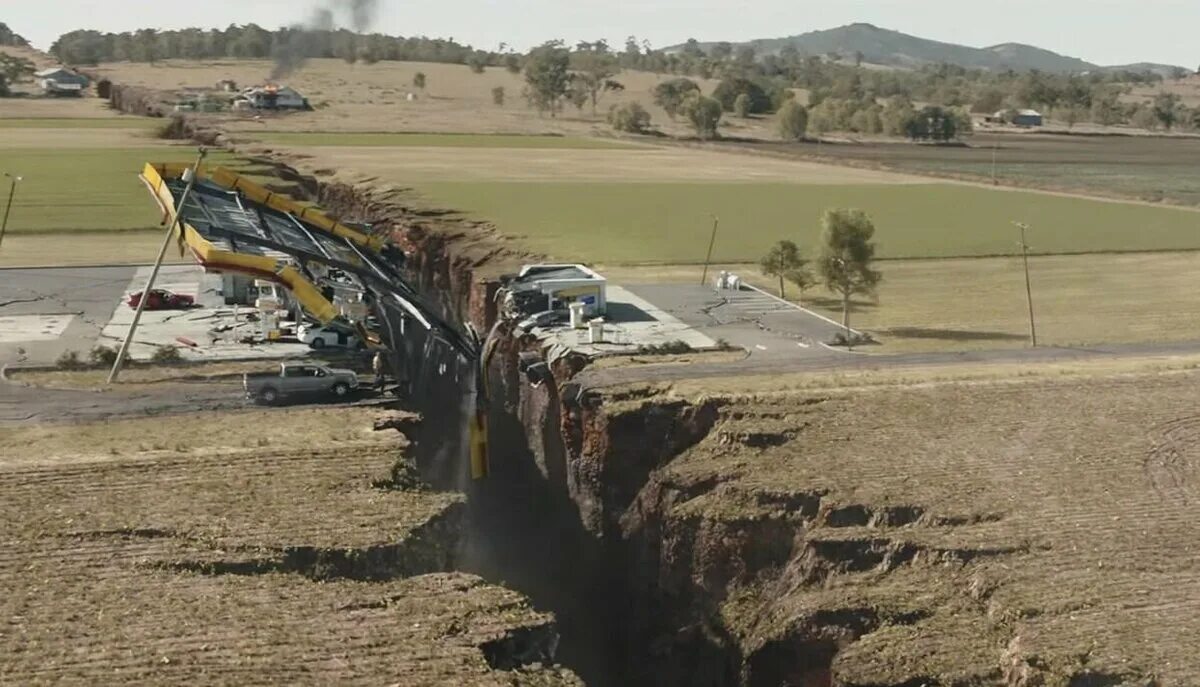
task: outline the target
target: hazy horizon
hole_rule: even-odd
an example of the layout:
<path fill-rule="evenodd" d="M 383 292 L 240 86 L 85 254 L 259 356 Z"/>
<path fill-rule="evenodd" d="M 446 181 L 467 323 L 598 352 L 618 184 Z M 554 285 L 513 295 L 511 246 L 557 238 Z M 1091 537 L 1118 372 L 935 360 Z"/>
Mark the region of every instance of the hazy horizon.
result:
<path fill-rule="evenodd" d="M 832 5 L 760 0 L 755 13 L 727 0 L 670 0 L 651 2 L 632 0 L 575 0 L 567 5 L 556 0 L 446 0 L 436 3 L 403 3 L 398 0 L 379 0 L 380 9 L 371 30 L 396 35 L 421 35 L 454 39 L 478 48 L 495 50 L 502 42 L 521 50 L 557 37 L 571 42 L 604 38 L 619 47 L 630 34 L 649 41 L 655 48 L 680 43 L 691 37 L 704 41 L 776 38 L 862 22 L 938 41 L 981 47 L 1010 42 L 1024 43 L 1103 65 L 1156 62 L 1196 68 L 1200 55 L 1192 36 L 1193 27 L 1200 26 L 1200 3 L 1171 0 L 1149 0 L 1139 3 L 1065 0 L 1055 3 L 1015 0 L 981 10 L 959 2 L 933 0 L 923 3 L 920 17 L 913 14 L 911 3 L 888 0 L 849 0 Z M 203 3 L 165 4 L 159 0 L 53 0 L 15 3 L 0 10 L 0 20 L 44 50 L 60 35 L 76 28 L 115 32 L 144 28 L 226 27 L 230 24 L 257 23 L 270 29 L 303 21 L 321 3 L 286 0 L 207 0 Z"/>

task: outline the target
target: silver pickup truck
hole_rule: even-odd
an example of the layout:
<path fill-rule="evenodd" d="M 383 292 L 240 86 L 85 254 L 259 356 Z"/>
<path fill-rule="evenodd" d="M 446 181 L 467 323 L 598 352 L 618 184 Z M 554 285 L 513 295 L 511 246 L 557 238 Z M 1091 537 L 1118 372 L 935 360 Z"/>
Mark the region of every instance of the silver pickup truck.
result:
<path fill-rule="evenodd" d="M 281 363 L 278 373 L 245 374 L 243 380 L 243 384 L 247 398 L 263 404 L 274 404 L 286 398 L 315 397 L 329 396 L 338 399 L 344 399 L 359 387 L 359 381 L 356 374 L 349 370 L 333 369 L 320 365 L 308 363 Z"/>

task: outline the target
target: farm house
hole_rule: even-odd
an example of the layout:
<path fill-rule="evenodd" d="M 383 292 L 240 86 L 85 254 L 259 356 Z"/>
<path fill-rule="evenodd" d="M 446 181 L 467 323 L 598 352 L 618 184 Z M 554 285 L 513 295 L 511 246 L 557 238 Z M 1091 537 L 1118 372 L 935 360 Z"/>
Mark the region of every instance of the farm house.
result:
<path fill-rule="evenodd" d="M 241 99 L 250 103 L 253 108 L 270 110 L 281 109 L 309 109 L 309 104 L 307 99 L 294 89 L 286 86 L 281 87 L 270 85 L 262 87 L 248 89 L 243 92 Z"/>
<path fill-rule="evenodd" d="M 62 67 L 41 70 L 34 74 L 45 94 L 55 96 L 81 96 L 89 81 L 88 77 Z"/>

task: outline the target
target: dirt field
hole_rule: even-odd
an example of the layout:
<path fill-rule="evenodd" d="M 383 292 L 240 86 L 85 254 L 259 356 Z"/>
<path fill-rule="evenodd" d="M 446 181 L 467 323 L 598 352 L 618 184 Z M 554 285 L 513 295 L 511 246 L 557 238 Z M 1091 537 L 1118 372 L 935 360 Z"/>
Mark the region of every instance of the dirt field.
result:
<path fill-rule="evenodd" d="M 785 670 L 812 670 L 831 657 L 833 684 L 1124 684 L 1191 685 L 1200 666 L 1187 638 L 1196 634 L 1196 530 L 1200 458 L 1195 449 L 1200 422 L 1192 411 L 1196 373 L 1100 379 L 748 396 L 715 402 L 719 419 L 703 441 L 671 462 L 644 490 L 625 517 L 626 535 L 659 553 L 654 568 L 664 596 L 697 606 L 716 598 L 720 627 L 730 632 L 761 684 L 821 684 Z M 638 393 L 616 406 L 638 407 Z"/>
<path fill-rule="evenodd" d="M 182 418 L 151 418 L 90 425 L 27 426 L 1 430 L 0 510 L 7 525 L 0 549 L 0 578 L 6 591 L 0 603 L 9 630 L 0 635 L 0 682 L 66 681 L 120 683 L 266 680 L 303 684 L 573 684 L 573 677 L 548 668 L 504 673 L 532 661 L 553 642 L 549 617 L 533 611 L 519 595 L 450 570 L 465 515 L 461 497 L 416 489 L 387 481 L 398 452 L 395 435 L 370 432 L 373 411 L 315 409 L 218 413 Z"/>
<path fill-rule="evenodd" d="M 1094 195 L 1157 201 L 1165 200 L 1186 205 L 1200 205 L 1200 175 L 1194 162 L 1200 155 L 1200 138 L 1178 138 L 1139 136 L 1071 136 L 1028 133 L 1002 134 L 980 132 L 968 139 L 966 147 L 914 145 L 905 142 L 784 145 L 779 143 L 719 144 L 730 147 L 800 158 L 881 167 L 902 172 L 951 176 L 991 182 L 993 147 L 996 154 L 996 175 L 1002 185 L 1070 191 Z"/>

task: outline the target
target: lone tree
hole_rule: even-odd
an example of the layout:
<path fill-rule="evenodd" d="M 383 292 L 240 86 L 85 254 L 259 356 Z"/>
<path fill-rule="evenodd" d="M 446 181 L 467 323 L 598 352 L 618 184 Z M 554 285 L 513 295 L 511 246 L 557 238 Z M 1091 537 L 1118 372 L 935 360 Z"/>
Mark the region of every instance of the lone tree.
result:
<path fill-rule="evenodd" d="M 875 253 L 874 235 L 875 227 L 866 213 L 855 209 L 832 209 L 826 211 L 822 221 L 823 229 L 818 267 L 822 280 L 830 291 L 841 296 L 843 308 L 842 323 L 849 339 L 849 318 L 851 297 L 855 295 L 875 296 L 876 288 L 882 277 L 881 273 L 872 269 Z"/>
<path fill-rule="evenodd" d="M 571 88 L 572 78 L 570 71 L 570 54 L 561 41 L 550 41 L 532 50 L 527 57 L 524 66 L 524 73 L 526 84 L 525 95 L 530 104 L 541 113 L 549 112 L 555 117 L 561 106 L 561 101 Z"/>
<path fill-rule="evenodd" d="M 491 91 L 493 103 L 497 106 L 502 107 L 505 105 L 506 91 L 503 86 L 496 86 Z"/>
<path fill-rule="evenodd" d="M 764 275 L 777 277 L 779 284 L 779 298 L 786 298 L 785 283 L 790 281 L 798 287 L 801 294 L 815 283 L 814 277 L 807 267 L 808 261 L 803 256 L 797 245 L 793 241 L 783 240 L 773 246 L 768 254 L 761 259 L 760 266 Z"/>
<path fill-rule="evenodd" d="M 614 88 L 618 83 L 610 79 L 619 72 L 617 58 L 609 50 L 607 43 L 603 39 L 592 43 L 580 42 L 571 60 L 572 65 L 575 70 L 574 79 L 576 87 L 586 93 L 591 103 L 592 114 L 595 115 L 600 94 Z"/>
<path fill-rule="evenodd" d="M 677 114 L 681 113 L 683 106 L 689 97 L 700 92 L 700 86 L 695 82 L 686 78 L 675 78 L 658 84 L 653 90 L 654 102 L 665 110 L 669 118 L 674 119 Z"/>
<path fill-rule="evenodd" d="M 423 92 L 426 88 L 427 80 L 426 75 L 422 72 L 417 72 L 413 78 L 412 85 Z"/>
<path fill-rule="evenodd" d="M 788 141 L 800 141 L 804 139 L 808 126 L 808 113 L 805 107 L 794 101 L 789 101 L 783 105 L 778 114 L 779 131 L 782 139 Z"/>
<path fill-rule="evenodd" d="M 721 103 L 714 99 L 697 94 L 687 99 L 684 104 L 681 111 L 691 123 L 698 137 L 705 140 L 716 138 L 718 134 L 717 131 L 723 111 Z"/>

